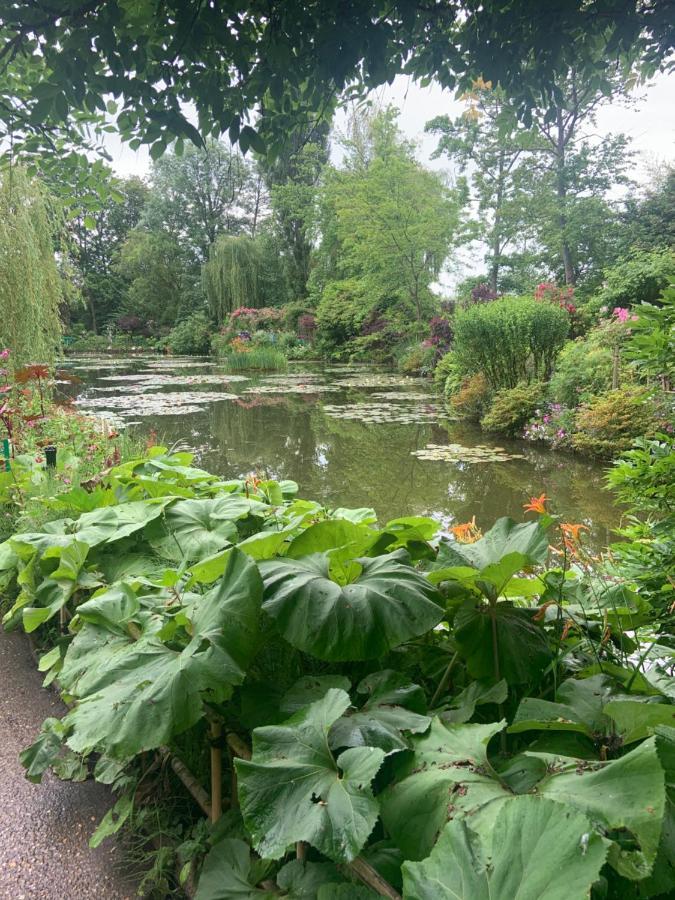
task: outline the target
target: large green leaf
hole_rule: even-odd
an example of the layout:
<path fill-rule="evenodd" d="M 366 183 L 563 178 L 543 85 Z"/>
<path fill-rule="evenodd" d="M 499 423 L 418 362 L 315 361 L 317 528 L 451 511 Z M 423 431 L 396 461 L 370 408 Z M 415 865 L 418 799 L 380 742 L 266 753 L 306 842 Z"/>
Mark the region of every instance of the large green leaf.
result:
<path fill-rule="evenodd" d="M 155 634 L 143 635 L 137 642 L 109 634 L 101 636 L 101 629 L 91 625 L 72 643 L 60 677 L 82 698 L 66 719 L 73 729 L 68 745 L 85 753 L 102 746 L 110 756 L 119 758 L 157 747 L 196 723 L 203 714 L 203 697 L 226 699 L 233 685 L 243 682 L 246 667 L 255 649 L 262 585 L 255 565 L 241 552 L 234 550 L 221 583 L 187 608 L 193 638 L 183 650 L 166 645 Z"/>
<path fill-rule="evenodd" d="M 604 712 L 615 724 L 618 732 L 626 744 L 641 740 L 654 732 L 657 726 L 675 726 L 675 705 L 656 703 L 650 703 L 638 700 L 618 699 L 612 701 L 605 706 Z"/>
<path fill-rule="evenodd" d="M 276 891 L 270 891 L 257 888 L 255 882 L 251 883 L 252 869 L 252 861 L 250 847 L 243 841 L 235 839 L 223 839 L 212 847 L 204 862 L 194 900 L 259 900 L 271 900 L 278 896 Z"/>
<path fill-rule="evenodd" d="M 306 841 L 328 857 L 339 862 L 351 861 L 360 852 L 377 820 L 378 806 L 371 792 L 370 783 L 379 769 L 385 755 L 382 750 L 364 747 L 348 749 L 335 759 L 326 740 L 331 726 L 343 714 L 350 704 L 349 696 L 342 690 L 330 689 L 323 699 L 300 711 L 284 724 L 256 729 L 253 733 L 253 755 L 251 761 L 236 760 L 240 802 L 245 824 L 259 855 L 268 858 L 280 858 L 292 842 Z"/>
<path fill-rule="evenodd" d="M 508 697 L 508 688 L 506 680 L 502 679 L 498 682 L 493 684 L 486 684 L 479 681 L 472 681 L 461 693 L 451 700 L 446 711 L 442 712 L 440 717 L 444 722 L 461 723 L 468 722 L 474 714 L 477 706 L 482 705 L 503 703 Z"/>
<path fill-rule="evenodd" d="M 436 590 L 408 564 L 404 551 L 372 559 L 362 558 L 354 562 L 351 582 L 343 585 L 330 579 L 330 557 L 326 554 L 314 554 L 298 560 L 282 559 L 260 563 L 265 583 L 264 609 L 275 621 L 283 637 L 292 645 L 321 659 L 332 660 L 356 660 L 380 657 L 403 642 L 424 633 L 436 625 L 444 617 Z"/>
<path fill-rule="evenodd" d="M 509 602 L 502 602 L 491 608 L 486 604 L 466 604 L 457 613 L 454 620 L 455 630 L 454 634 L 461 655 L 465 658 L 470 674 L 475 678 L 503 678 L 510 684 L 536 683 L 552 659 L 552 652 L 545 629 L 534 620 L 535 611 L 511 606 Z M 494 643 L 496 634 L 497 660 L 495 660 Z M 494 614 L 494 633 L 492 618 Z"/>
<path fill-rule="evenodd" d="M 422 688 L 412 683 L 402 674 L 389 670 L 368 675 L 357 687 L 357 693 L 367 696 L 366 702 L 357 710 L 348 713 L 337 720 L 331 729 L 329 739 L 332 748 L 364 746 L 379 747 L 387 752 L 406 748 L 409 744 L 404 732 L 418 733 L 426 730 L 432 720 L 426 715 L 426 700 Z"/>
<path fill-rule="evenodd" d="M 608 844 L 595 832 L 586 816 L 554 802 L 524 796 L 517 798 L 502 808 L 496 818 L 491 841 L 483 841 L 461 820 L 451 822 L 446 827 L 430 856 L 422 862 L 407 862 L 404 866 L 404 900 L 574 900 L 586 900 L 604 862 Z"/>
<path fill-rule="evenodd" d="M 515 733 L 533 730 L 573 731 L 592 737 L 605 732 L 608 722 L 607 718 L 603 713 L 603 707 L 616 691 L 610 679 L 603 675 L 596 675 L 583 680 L 569 679 L 562 684 L 558 690 L 555 702 L 528 697 L 522 700 L 509 731 Z"/>
<path fill-rule="evenodd" d="M 576 808 L 583 812 L 611 838 L 615 837 L 610 848 L 608 860 L 619 873 L 631 879 L 640 879 L 649 874 L 653 865 L 659 844 L 665 807 L 664 773 L 655 748 L 654 738 L 650 738 L 624 756 L 609 763 L 594 765 L 565 761 L 558 772 L 553 772 L 537 786 L 538 794 Z M 629 838 L 629 844 L 624 846 L 624 838 Z"/>
<path fill-rule="evenodd" d="M 235 522 L 249 514 L 252 502 L 236 494 L 224 497 L 200 500 L 192 499 L 178 501 L 167 510 L 165 516 L 148 531 L 148 538 L 156 551 L 168 559 L 190 562 L 214 554 L 223 549 L 226 545 L 237 541 L 238 534 Z"/>
<path fill-rule="evenodd" d="M 421 859 L 428 855 L 449 818 L 474 811 L 492 802 L 503 802 L 508 796 L 488 762 L 487 746 L 491 738 L 501 730 L 505 723 L 477 724 L 444 724 L 438 719 L 433 719 L 429 733 L 414 739 L 414 754 L 405 757 L 398 768 L 396 780 L 381 796 L 382 818 L 387 829 L 407 858 Z"/>

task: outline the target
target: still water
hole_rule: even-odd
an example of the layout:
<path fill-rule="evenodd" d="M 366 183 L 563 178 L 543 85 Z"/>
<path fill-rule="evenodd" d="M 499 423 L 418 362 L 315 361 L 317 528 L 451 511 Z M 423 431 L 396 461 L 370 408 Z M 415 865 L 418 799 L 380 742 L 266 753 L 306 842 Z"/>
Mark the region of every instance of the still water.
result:
<path fill-rule="evenodd" d="M 329 506 L 373 506 L 381 522 L 403 515 L 432 515 L 447 525 L 475 518 L 484 531 L 502 514 L 523 519 L 522 505 L 529 497 L 545 493 L 565 521 L 587 523 L 589 543 L 600 548 L 612 539 L 611 530 L 618 525 L 619 514 L 603 484 L 603 465 L 525 442 L 492 438 L 465 424 L 449 421 L 429 382 L 363 366 L 320 366 L 291 362 L 288 373 L 258 376 L 247 373 L 235 376 L 205 359 L 144 357 L 110 358 L 70 357 L 64 366 L 77 380 L 63 387 L 83 410 L 134 428 L 142 437 L 154 433 L 160 443 L 187 445 L 196 452 L 198 464 L 224 477 L 243 476 L 255 471 L 274 478 L 294 479 L 300 486 L 300 496 L 318 500 Z"/>

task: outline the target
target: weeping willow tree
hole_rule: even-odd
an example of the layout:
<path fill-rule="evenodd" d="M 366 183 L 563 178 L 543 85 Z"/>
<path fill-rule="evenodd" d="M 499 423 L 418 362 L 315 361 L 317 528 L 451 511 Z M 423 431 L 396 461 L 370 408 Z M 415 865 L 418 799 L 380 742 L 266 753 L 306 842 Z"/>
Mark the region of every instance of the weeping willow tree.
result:
<path fill-rule="evenodd" d="M 203 267 L 202 277 L 204 289 L 212 314 L 218 323 L 223 323 L 233 310 L 243 306 L 257 308 L 263 305 L 260 285 L 264 261 L 259 242 L 247 236 L 222 236 L 211 246 L 209 259 Z"/>
<path fill-rule="evenodd" d="M 15 368 L 27 363 L 52 363 L 60 341 L 61 327 L 59 308 L 64 299 L 64 285 L 54 249 L 54 235 L 59 231 L 57 218 L 49 203 L 43 188 L 36 180 L 29 178 L 21 168 L 15 168 L 0 175 L 0 349 L 9 348 L 11 361 Z"/>

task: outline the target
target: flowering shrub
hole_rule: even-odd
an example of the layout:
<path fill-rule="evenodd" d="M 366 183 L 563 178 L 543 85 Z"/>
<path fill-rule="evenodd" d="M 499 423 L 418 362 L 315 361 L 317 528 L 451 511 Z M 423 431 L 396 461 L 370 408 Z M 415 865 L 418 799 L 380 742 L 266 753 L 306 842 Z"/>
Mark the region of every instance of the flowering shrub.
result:
<path fill-rule="evenodd" d="M 500 294 L 492 289 L 488 283 L 480 283 L 470 290 L 471 303 L 482 303 L 491 301 L 499 298 Z"/>
<path fill-rule="evenodd" d="M 298 336 L 304 340 L 313 340 L 316 332 L 317 323 L 316 318 L 313 314 L 302 314 L 297 321 Z"/>
<path fill-rule="evenodd" d="M 534 415 L 524 429 L 522 438 L 535 442 L 545 442 L 555 449 L 569 445 L 570 436 L 574 423 L 574 411 L 558 403 L 549 403 L 544 408 L 535 410 Z"/>
<path fill-rule="evenodd" d="M 545 388 L 542 383 L 520 384 L 514 388 L 501 390 L 495 394 L 489 409 L 481 420 L 481 427 L 488 431 L 510 434 L 520 434 L 524 426 L 533 415 L 542 400 Z"/>
<path fill-rule="evenodd" d="M 488 381 L 482 373 L 479 373 L 464 379 L 458 391 L 449 398 L 452 410 L 459 418 L 474 421 L 479 421 L 488 407 L 491 391 Z"/>
<path fill-rule="evenodd" d="M 440 316 L 434 316 L 430 321 L 429 326 L 431 335 L 430 340 L 433 346 L 437 347 L 440 352 L 446 352 L 452 343 L 453 337 L 453 332 L 451 324 L 447 318 Z"/>
<path fill-rule="evenodd" d="M 267 330 L 278 326 L 283 318 L 283 311 L 277 308 L 267 307 L 257 308 L 239 307 L 232 312 L 230 316 L 229 329 L 245 329 L 250 331 L 263 330 Z"/>

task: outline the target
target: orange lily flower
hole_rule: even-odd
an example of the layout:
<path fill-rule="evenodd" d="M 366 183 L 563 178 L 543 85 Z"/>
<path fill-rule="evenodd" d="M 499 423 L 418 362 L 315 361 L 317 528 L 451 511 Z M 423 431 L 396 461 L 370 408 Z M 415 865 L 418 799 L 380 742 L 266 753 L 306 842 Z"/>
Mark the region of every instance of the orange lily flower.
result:
<path fill-rule="evenodd" d="M 450 528 L 450 530 L 458 542 L 466 544 L 473 543 L 482 538 L 482 531 L 476 526 L 475 515 L 469 522 L 460 524 Z"/>
<path fill-rule="evenodd" d="M 580 530 L 588 530 L 588 527 L 582 524 L 561 523 L 561 528 L 565 538 L 578 542 L 580 541 Z"/>
<path fill-rule="evenodd" d="M 525 512 L 535 512 L 540 514 L 544 514 L 547 512 L 545 505 L 549 498 L 544 493 L 538 497 L 531 497 L 529 503 L 522 505 Z"/>

